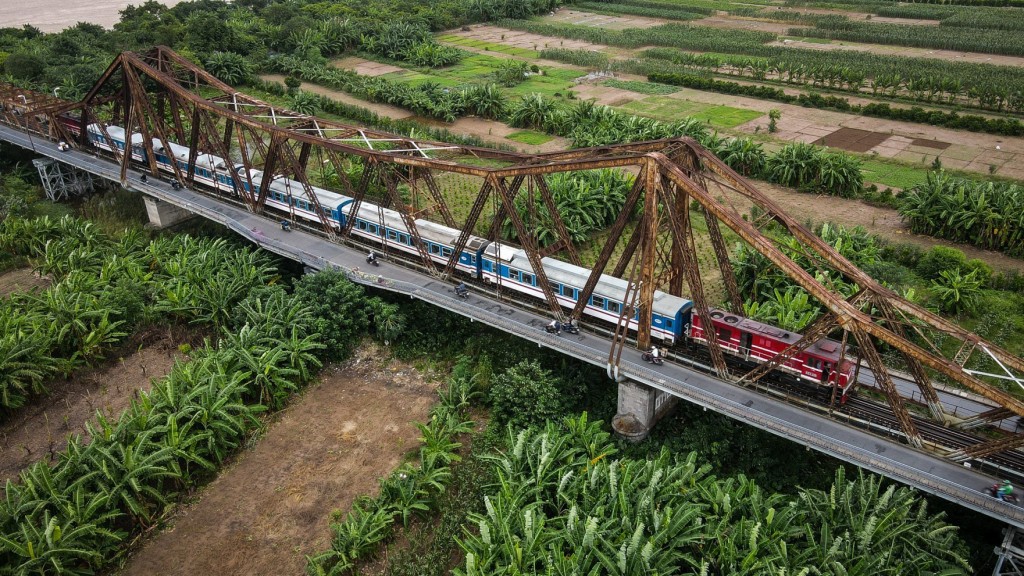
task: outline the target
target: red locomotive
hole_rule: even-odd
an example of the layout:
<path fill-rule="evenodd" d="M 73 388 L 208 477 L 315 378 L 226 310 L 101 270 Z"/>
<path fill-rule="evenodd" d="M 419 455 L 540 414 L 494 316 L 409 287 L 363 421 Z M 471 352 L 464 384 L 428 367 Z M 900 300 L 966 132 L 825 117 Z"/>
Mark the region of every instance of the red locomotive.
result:
<path fill-rule="evenodd" d="M 720 348 L 727 353 L 751 362 L 766 362 L 800 339 L 800 334 L 742 317 L 723 310 L 711 309 L 710 314 Z M 793 375 L 799 380 L 828 388 L 838 386 L 840 403 L 845 403 L 853 381 L 854 362 L 844 352 L 840 343 L 824 337 L 777 368 Z M 706 345 L 705 324 L 695 311 L 692 315 L 689 335 L 692 341 Z"/>

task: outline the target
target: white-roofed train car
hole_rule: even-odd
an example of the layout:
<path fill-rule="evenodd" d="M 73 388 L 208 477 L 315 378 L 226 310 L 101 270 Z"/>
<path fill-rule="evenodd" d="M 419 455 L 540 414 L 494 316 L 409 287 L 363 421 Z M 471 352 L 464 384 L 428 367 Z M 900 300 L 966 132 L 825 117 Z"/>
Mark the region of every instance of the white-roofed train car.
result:
<path fill-rule="evenodd" d="M 532 266 L 524 250 L 494 243 L 483 252 L 482 276 L 485 280 L 542 299 L 544 295 Z M 692 304 L 689 300 L 656 291 L 654 297 L 652 320 L 652 336 L 672 343 L 683 334 L 688 323 Z M 545 274 L 560 305 L 569 310 L 575 307 L 579 294 L 589 277 L 590 270 L 548 257 L 541 259 Z M 628 285 L 627 281 L 607 275 L 602 275 L 584 309 L 584 313 L 592 317 L 612 323 L 618 322 L 621 316 Z M 634 312 L 629 319 L 629 328 L 636 331 L 638 314 Z"/>

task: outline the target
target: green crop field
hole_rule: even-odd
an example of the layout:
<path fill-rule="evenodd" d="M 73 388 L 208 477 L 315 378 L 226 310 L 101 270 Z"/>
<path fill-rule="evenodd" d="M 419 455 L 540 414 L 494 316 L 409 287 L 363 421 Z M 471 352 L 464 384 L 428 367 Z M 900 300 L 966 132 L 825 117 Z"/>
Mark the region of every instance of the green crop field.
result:
<path fill-rule="evenodd" d="M 518 142 L 530 145 L 541 145 L 552 140 L 554 137 L 550 135 L 543 133 L 530 130 L 525 130 L 510 134 L 505 138 Z"/>
<path fill-rule="evenodd" d="M 670 121 L 679 120 L 688 116 L 704 121 L 716 128 L 732 128 L 762 116 L 761 112 L 721 105 L 704 104 L 665 96 L 652 96 L 626 104 L 620 108 L 632 113 L 661 120 Z"/>
<path fill-rule="evenodd" d="M 515 47 L 504 44 L 486 41 L 454 35 L 442 35 L 437 37 L 438 41 L 464 48 L 468 48 L 487 51 L 517 57 L 529 59 L 535 59 L 539 57 L 539 52 L 535 50 Z"/>

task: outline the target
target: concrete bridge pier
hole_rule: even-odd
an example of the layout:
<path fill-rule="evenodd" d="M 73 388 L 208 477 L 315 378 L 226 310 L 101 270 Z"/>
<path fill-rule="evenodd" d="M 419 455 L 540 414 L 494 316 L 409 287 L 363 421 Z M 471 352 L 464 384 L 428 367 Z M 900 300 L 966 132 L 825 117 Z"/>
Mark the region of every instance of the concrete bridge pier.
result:
<path fill-rule="evenodd" d="M 612 420 L 612 427 L 615 432 L 632 442 L 638 442 L 645 439 L 655 424 L 675 407 L 679 399 L 675 396 L 643 384 L 620 378 L 618 382 L 618 407 L 616 416 Z"/>
<path fill-rule="evenodd" d="M 147 196 L 143 196 L 150 223 L 149 226 L 155 229 L 160 229 L 172 226 L 182 221 L 194 216 L 194 214 L 178 206 Z"/>

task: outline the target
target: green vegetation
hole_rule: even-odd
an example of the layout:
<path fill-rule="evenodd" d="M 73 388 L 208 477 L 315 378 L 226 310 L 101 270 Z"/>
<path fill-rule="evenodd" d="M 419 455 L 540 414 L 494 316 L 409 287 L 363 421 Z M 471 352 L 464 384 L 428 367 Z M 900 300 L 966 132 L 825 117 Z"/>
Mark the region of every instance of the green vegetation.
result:
<path fill-rule="evenodd" d="M 553 137 L 547 134 L 528 130 L 515 132 L 506 136 L 507 139 L 530 145 L 539 146 L 553 139 Z"/>
<path fill-rule="evenodd" d="M 991 30 L 975 28 L 945 27 L 938 33 L 929 27 L 923 26 L 851 21 L 842 16 L 828 19 L 819 19 L 813 28 L 790 29 L 789 35 L 881 44 L 1012 55 L 1024 55 L 1024 47 L 1015 36 L 1006 34 L 1003 30 Z"/>
<path fill-rule="evenodd" d="M 519 48 L 500 43 L 488 42 L 467 37 L 452 35 L 439 35 L 436 40 L 449 44 L 453 44 L 462 47 L 471 48 L 528 59 L 535 59 L 541 56 L 539 51 L 523 48 Z"/>
<path fill-rule="evenodd" d="M 602 84 L 609 87 L 621 89 L 649 95 L 663 95 L 672 94 L 679 91 L 679 88 L 666 84 L 660 84 L 655 82 L 627 81 L 613 79 L 603 82 Z"/>
<path fill-rule="evenodd" d="M 927 180 L 912 187 L 904 194 L 900 206 L 900 213 L 909 223 L 913 232 L 927 234 L 959 242 L 968 243 L 992 250 L 998 250 L 1014 256 L 1024 257 L 1024 190 L 1019 185 L 972 181 L 953 177 L 942 172 L 928 174 Z"/>
<path fill-rule="evenodd" d="M 641 30 L 611 31 L 582 26 L 544 24 L 533 21 L 501 21 L 502 26 L 534 33 L 584 40 L 597 43 L 632 48 L 648 45 L 664 47 L 645 51 L 645 57 L 667 59 L 675 63 L 708 68 L 717 73 L 751 77 L 763 80 L 770 73 L 783 82 L 859 92 L 863 91 L 910 98 L 924 102 L 944 101 L 997 110 L 1024 111 L 1024 70 L 1014 67 L 839 51 L 823 52 L 806 49 L 766 45 L 777 37 L 766 33 L 716 29 L 672 24 Z M 687 51 L 707 52 L 712 54 L 691 54 Z M 664 71 L 652 69 L 643 73 Z"/>
<path fill-rule="evenodd" d="M 715 128 L 732 128 L 762 116 L 761 112 L 722 105 L 705 104 L 666 96 L 653 96 L 622 105 L 621 109 L 642 115 L 667 121 L 688 117 L 701 121 Z"/>
<path fill-rule="evenodd" d="M 551 192 L 554 205 L 573 243 L 581 243 L 587 239 L 590 233 L 610 226 L 618 216 L 625 202 L 626 196 L 632 186 L 632 177 L 619 170 L 611 169 L 603 169 L 566 173 L 557 173 L 547 177 L 547 186 Z M 516 211 L 528 230 L 532 231 L 542 247 L 555 243 L 559 239 L 553 217 L 537 191 L 530 194 L 518 194 L 515 200 Z M 518 236 L 511 219 L 507 219 L 502 226 L 503 236 L 515 240 Z"/>
<path fill-rule="evenodd" d="M 485 511 L 473 515 L 459 542 L 466 559 L 454 573 L 467 576 L 521 573 L 550 573 L 667 574 L 681 569 L 695 573 L 800 573 L 812 567 L 829 571 L 960 574 L 971 570 L 963 558 L 964 548 L 940 515 L 929 514 L 925 503 L 910 489 L 885 486 L 877 478 L 862 476 L 850 482 L 840 470 L 830 490 L 802 490 L 794 499 L 765 493 L 753 482 L 741 476 L 722 481 L 709 474 L 709 467 L 700 463 L 696 454 L 680 457 L 664 449 L 646 458 L 616 458 L 617 451 L 607 432 L 584 415 L 538 429 L 508 430 L 503 451 L 485 457 L 497 479 L 488 489 Z"/>

